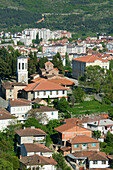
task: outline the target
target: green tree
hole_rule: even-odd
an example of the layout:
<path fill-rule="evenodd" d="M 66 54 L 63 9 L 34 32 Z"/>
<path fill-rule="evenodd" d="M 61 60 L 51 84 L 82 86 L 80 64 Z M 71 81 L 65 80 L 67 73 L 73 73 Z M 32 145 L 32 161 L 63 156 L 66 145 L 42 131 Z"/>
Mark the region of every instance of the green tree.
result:
<path fill-rule="evenodd" d="M 39 59 L 39 63 L 37 64 L 39 64 L 39 68 L 44 68 L 44 62 L 45 64 L 48 60 L 47 57 L 43 57 Z"/>
<path fill-rule="evenodd" d="M 111 61 L 110 59 L 109 68 L 109 69 L 113 71 L 113 58 Z"/>
<path fill-rule="evenodd" d="M 58 99 L 57 109 L 58 109 L 63 112 L 66 112 L 69 106 L 68 102 L 65 97 L 62 97 L 59 101 Z"/>
<path fill-rule="evenodd" d="M 57 167 L 62 169 L 63 170 L 71 170 L 70 166 L 69 168 L 68 165 L 66 163 L 64 158 L 62 154 L 60 153 L 54 153 L 53 156 L 53 160 L 54 158 L 57 162 Z"/>
<path fill-rule="evenodd" d="M 83 102 L 85 94 L 85 93 L 83 89 L 79 87 L 75 87 L 75 88 L 72 93 L 75 98 L 75 102 L 78 103 Z"/>
<path fill-rule="evenodd" d="M 101 137 L 101 131 L 97 130 L 98 131 L 93 131 L 93 137 L 97 139 Z"/>
<path fill-rule="evenodd" d="M 56 67 L 59 71 L 60 74 L 64 74 L 64 69 L 63 64 L 61 58 L 60 53 L 57 53 L 54 57 L 53 55 L 53 60 L 52 61 L 54 65 L 54 67 Z"/>
<path fill-rule="evenodd" d="M 37 66 L 36 57 L 36 55 L 33 56 L 32 52 L 30 52 L 29 56 L 28 69 L 28 74 L 30 75 L 35 74 Z"/>
<path fill-rule="evenodd" d="M 53 129 L 61 125 L 62 124 L 59 120 L 55 119 L 54 120 L 50 120 L 46 126 L 47 130 L 47 132 L 50 136 L 51 135 L 58 133 Z"/>
<path fill-rule="evenodd" d="M 90 66 L 86 67 L 85 74 L 81 77 L 79 79 L 80 83 L 86 86 L 93 87 L 91 88 L 95 89 L 96 92 L 100 92 L 102 88 L 102 85 L 105 83 L 107 74 L 108 74 L 108 71 L 105 72 L 105 70 L 99 66 L 95 65 L 97 66 Z"/>
<path fill-rule="evenodd" d="M 52 144 L 54 143 L 52 141 L 50 135 L 47 135 L 46 138 L 46 146 L 48 147 Z"/>
<path fill-rule="evenodd" d="M 1 158 L 0 159 L 0 170 L 13 170 L 13 165 L 14 164 L 10 163 L 10 161 L 7 161 Z"/>

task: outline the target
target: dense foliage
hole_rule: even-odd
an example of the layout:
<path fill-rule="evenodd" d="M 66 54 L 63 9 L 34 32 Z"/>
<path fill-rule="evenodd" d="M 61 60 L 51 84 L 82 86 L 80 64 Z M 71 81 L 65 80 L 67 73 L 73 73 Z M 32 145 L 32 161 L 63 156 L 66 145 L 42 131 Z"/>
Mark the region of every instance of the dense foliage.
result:
<path fill-rule="evenodd" d="M 57 168 L 61 168 L 63 170 L 71 170 L 71 168 L 67 165 L 63 156 L 61 153 L 54 153 L 53 156 L 53 158 L 57 161 L 58 165 L 57 163 Z"/>
<path fill-rule="evenodd" d="M 1 48 L 0 51 L 0 77 L 3 78 L 10 77 L 11 75 L 11 77 L 16 75 L 17 67 L 17 57 L 21 56 L 20 55 L 20 54 L 17 49 L 16 52 L 13 48 L 9 47 L 9 48 L 11 51 L 11 53 L 7 53 L 9 52 L 4 48 Z"/>
<path fill-rule="evenodd" d="M 84 36 L 88 36 L 88 34 L 90 34 L 98 32 L 102 32 L 113 33 L 113 23 L 111 22 L 113 19 L 113 12 L 112 14 L 113 6 L 113 0 L 109 1 L 110 0 L 102 0 L 96 1 L 98 0 L 78 0 L 52 0 L 48 0 L 45 4 L 45 0 L 22 0 L 24 1 L 16 0 L 3 0 L 5 1 L 0 0 L 0 18 L 1 22 L 0 24 L 0 28 L 7 28 L 11 30 L 18 29 L 22 30 L 23 28 L 28 27 L 37 27 L 39 28 L 44 27 L 52 29 L 64 29 L 77 33 L 79 33 Z M 36 25 L 36 21 L 40 20 L 44 15 L 44 18 L 46 20 L 37 24 Z"/>

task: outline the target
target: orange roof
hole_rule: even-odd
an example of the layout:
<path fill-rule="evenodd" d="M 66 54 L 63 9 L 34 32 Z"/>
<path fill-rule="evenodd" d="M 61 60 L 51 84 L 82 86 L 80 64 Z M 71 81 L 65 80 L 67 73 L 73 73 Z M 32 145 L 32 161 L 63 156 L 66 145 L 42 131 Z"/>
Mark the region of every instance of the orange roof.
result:
<path fill-rule="evenodd" d="M 78 135 L 74 137 L 68 141 L 68 142 L 72 144 L 77 143 L 99 143 L 99 141 L 95 139 L 85 135 Z"/>
<path fill-rule="evenodd" d="M 107 119 L 109 118 L 108 114 L 104 115 L 98 115 L 102 117 L 103 117 Z"/>
<path fill-rule="evenodd" d="M 48 81 L 62 85 L 71 85 L 76 84 L 74 82 L 67 79 L 51 79 Z"/>
<path fill-rule="evenodd" d="M 45 64 L 49 65 L 53 65 L 53 63 L 49 61 L 44 64 L 47 65 Z"/>
<path fill-rule="evenodd" d="M 73 60 L 84 62 L 88 63 L 92 63 L 97 60 L 99 60 L 103 62 L 108 62 L 108 60 L 105 60 L 93 55 L 88 55 L 74 59 Z"/>
<path fill-rule="evenodd" d="M 73 128 L 74 127 L 76 127 L 76 130 L 77 132 L 82 131 L 92 131 L 83 127 L 78 126 L 72 123 L 67 123 L 65 124 L 64 124 L 54 129 L 57 131 L 62 133 L 63 132 Z"/>
<path fill-rule="evenodd" d="M 56 90 L 67 90 L 67 88 L 54 83 L 47 80 L 48 81 L 42 81 L 34 83 L 28 84 L 29 85 L 25 88 L 23 89 L 26 91 L 41 91 Z"/>

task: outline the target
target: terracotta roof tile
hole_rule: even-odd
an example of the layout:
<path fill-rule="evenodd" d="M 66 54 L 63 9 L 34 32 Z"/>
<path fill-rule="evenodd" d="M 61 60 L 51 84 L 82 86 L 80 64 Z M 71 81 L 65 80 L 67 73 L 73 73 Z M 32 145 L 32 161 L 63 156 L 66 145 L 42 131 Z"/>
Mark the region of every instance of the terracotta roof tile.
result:
<path fill-rule="evenodd" d="M 49 81 L 42 81 L 40 82 L 32 83 L 28 85 L 28 86 L 23 89 L 26 91 L 40 91 L 55 90 L 67 90 L 67 88 L 54 83 Z"/>
<path fill-rule="evenodd" d="M 68 141 L 68 142 L 72 144 L 77 143 L 99 143 L 99 141 L 95 139 L 85 135 L 78 135 L 74 137 Z"/>
<path fill-rule="evenodd" d="M 76 84 L 72 81 L 65 78 L 63 79 L 52 79 L 48 81 L 55 83 L 56 83 L 60 85 L 72 85 Z"/>
<path fill-rule="evenodd" d="M 1 108 L 0 106 L 0 120 L 5 119 L 14 119 L 15 117 L 10 114 L 5 108 Z"/>
<path fill-rule="evenodd" d="M 27 152 L 44 152 L 42 153 L 49 152 L 54 152 L 48 148 L 44 145 L 39 143 L 25 143 L 24 145 L 26 149 Z"/>
<path fill-rule="evenodd" d="M 25 105 L 29 106 L 27 105 L 32 105 L 31 101 L 25 100 L 27 99 L 14 99 L 12 100 L 11 98 L 9 102 L 10 106 L 27 106 Z"/>
<path fill-rule="evenodd" d="M 108 160 L 106 154 L 103 152 L 95 152 L 95 153 L 89 156 L 88 159 L 89 160 L 93 161 L 94 160 Z"/>
<path fill-rule="evenodd" d="M 51 111 L 59 111 L 56 109 L 51 107 L 43 106 L 38 107 L 40 108 L 32 109 L 38 112 Z"/>
<path fill-rule="evenodd" d="M 99 60 L 103 62 L 108 62 L 108 60 L 105 60 L 93 55 L 88 55 L 81 57 L 80 57 L 72 60 L 79 61 L 89 63 L 93 63 L 94 61 Z"/>
<path fill-rule="evenodd" d="M 63 132 L 73 128 L 76 127 L 75 129 L 77 130 L 74 130 L 78 132 L 81 131 L 91 131 L 91 130 L 81 127 L 71 123 L 68 123 L 64 124 L 54 129 L 57 131 L 62 133 Z"/>
<path fill-rule="evenodd" d="M 35 128 L 36 129 L 28 128 L 24 128 L 26 129 L 21 129 L 15 130 L 15 133 L 19 135 L 20 136 L 29 136 L 42 135 L 47 135 L 43 130 Z"/>
<path fill-rule="evenodd" d="M 31 156 L 22 157 L 22 159 L 18 160 L 25 165 L 55 165 L 58 163 L 51 157 L 47 157 L 36 155 Z"/>
<path fill-rule="evenodd" d="M 53 65 L 53 63 L 49 61 L 44 64 L 46 65 Z"/>

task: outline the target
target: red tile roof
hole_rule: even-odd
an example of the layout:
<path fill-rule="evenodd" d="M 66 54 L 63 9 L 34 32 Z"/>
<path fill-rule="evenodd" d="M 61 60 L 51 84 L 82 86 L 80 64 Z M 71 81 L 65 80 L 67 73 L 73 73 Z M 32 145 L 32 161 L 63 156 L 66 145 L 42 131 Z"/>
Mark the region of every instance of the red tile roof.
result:
<path fill-rule="evenodd" d="M 53 65 L 53 63 L 49 61 L 44 64 L 46 65 Z"/>
<path fill-rule="evenodd" d="M 9 103 L 11 107 L 12 106 L 27 106 L 32 105 L 31 101 L 29 101 L 25 99 L 10 99 Z"/>
<path fill-rule="evenodd" d="M 108 62 L 108 60 L 105 60 L 93 55 L 88 55 L 81 57 L 80 57 L 72 60 L 79 61 L 88 63 L 92 63 L 95 62 L 97 60 L 99 60 L 103 62 Z"/>
<path fill-rule="evenodd" d="M 95 153 L 89 156 L 88 159 L 88 160 L 92 161 L 97 160 L 108 160 L 106 155 L 105 152 L 95 152 Z"/>
<path fill-rule="evenodd" d="M 95 139 L 85 135 L 78 135 L 74 137 L 68 141 L 68 142 L 72 144 L 77 143 L 99 143 L 99 141 Z"/>
<path fill-rule="evenodd" d="M 91 130 L 78 126 L 74 124 L 69 123 L 65 123 L 67 124 L 64 124 L 54 129 L 57 130 L 55 131 L 61 132 L 61 133 L 73 128 L 74 127 L 76 127 L 76 131 L 78 132 L 81 131 L 91 131 Z"/>
<path fill-rule="evenodd" d="M 26 129 L 21 129 L 15 130 L 15 133 L 19 135 L 20 136 L 32 136 L 43 135 L 47 135 L 43 130 L 35 128 L 31 129 L 33 128 L 24 128 Z"/>
<path fill-rule="evenodd" d="M 5 108 L 1 108 L 0 106 L 0 120 L 5 119 L 14 119 L 15 117 L 10 114 Z"/>
<path fill-rule="evenodd" d="M 59 84 L 60 85 L 72 85 L 76 84 L 72 81 L 65 78 L 63 79 L 51 79 L 48 81 Z"/>
<path fill-rule="evenodd" d="M 29 156 L 21 157 L 23 158 L 19 160 L 21 164 L 22 163 L 25 165 L 56 165 L 57 163 L 52 157 L 48 157 L 36 155 L 32 155 L 34 156 Z"/>
<path fill-rule="evenodd" d="M 52 111 L 59 111 L 56 109 L 51 107 L 43 106 L 38 107 L 40 108 L 32 109 L 37 112 Z"/>
<path fill-rule="evenodd" d="M 27 152 L 44 152 L 42 153 L 49 152 L 54 152 L 48 148 L 44 145 L 39 143 L 25 143 L 24 145 L 26 149 Z"/>
<path fill-rule="evenodd" d="M 80 119 L 76 118 L 67 118 L 69 119 L 64 119 L 63 122 L 68 123 L 74 123 L 75 124 L 81 121 Z"/>
<path fill-rule="evenodd" d="M 26 91 L 41 91 L 56 90 L 67 90 L 67 88 L 54 83 L 49 81 L 43 81 L 39 82 L 28 84 L 28 86 L 23 89 Z"/>

